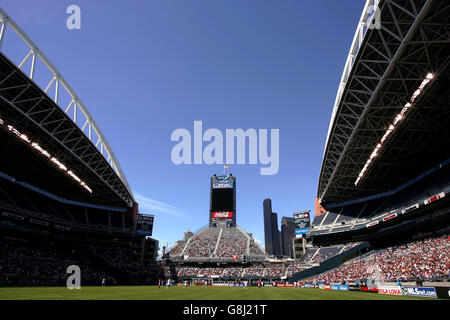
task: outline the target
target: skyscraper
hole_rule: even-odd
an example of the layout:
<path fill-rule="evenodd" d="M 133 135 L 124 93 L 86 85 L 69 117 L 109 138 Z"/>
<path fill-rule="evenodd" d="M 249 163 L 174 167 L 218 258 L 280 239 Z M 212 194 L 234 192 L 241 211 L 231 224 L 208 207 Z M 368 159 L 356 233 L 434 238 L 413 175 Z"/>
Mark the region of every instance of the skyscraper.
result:
<path fill-rule="evenodd" d="M 282 249 L 282 255 L 287 256 L 293 258 L 294 256 L 293 244 L 293 240 L 295 237 L 295 226 L 294 219 L 289 217 L 283 217 L 281 221 L 281 227 Z"/>
<path fill-rule="evenodd" d="M 265 239 L 265 249 L 267 254 L 272 255 L 282 255 L 281 248 L 281 235 L 279 229 L 278 231 L 278 226 L 277 213 L 272 212 L 271 199 L 265 199 L 263 202 L 264 229 Z"/>

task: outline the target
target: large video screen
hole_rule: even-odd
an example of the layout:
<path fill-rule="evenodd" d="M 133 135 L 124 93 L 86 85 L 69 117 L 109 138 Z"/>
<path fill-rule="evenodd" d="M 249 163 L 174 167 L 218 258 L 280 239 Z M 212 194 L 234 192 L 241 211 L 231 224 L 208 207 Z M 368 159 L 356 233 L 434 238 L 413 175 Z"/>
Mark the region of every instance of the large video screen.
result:
<path fill-rule="evenodd" d="M 223 211 L 228 212 L 232 212 L 234 211 L 233 204 L 233 189 L 223 188 L 225 189 L 213 189 L 212 192 L 212 206 L 211 208 L 213 212 L 221 212 Z"/>
<path fill-rule="evenodd" d="M 304 211 L 306 212 L 302 212 L 294 213 L 295 232 L 296 236 L 299 236 L 307 233 L 310 227 L 310 215 L 309 211 Z"/>
<path fill-rule="evenodd" d="M 139 235 L 152 236 L 154 217 L 150 215 L 143 215 L 139 214 L 138 217 L 136 233 Z"/>

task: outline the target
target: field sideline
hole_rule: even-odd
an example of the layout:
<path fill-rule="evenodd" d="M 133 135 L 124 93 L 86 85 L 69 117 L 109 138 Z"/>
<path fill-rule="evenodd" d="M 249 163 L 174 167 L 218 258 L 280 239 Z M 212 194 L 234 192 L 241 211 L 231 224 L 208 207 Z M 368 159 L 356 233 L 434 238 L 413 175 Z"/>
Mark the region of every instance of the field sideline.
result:
<path fill-rule="evenodd" d="M 391 296 L 372 293 L 349 291 L 351 292 L 322 290 L 315 288 L 277 288 L 267 287 L 259 289 L 256 287 L 251 287 L 246 290 L 241 287 L 172 287 L 168 289 L 164 287 L 160 289 L 156 286 L 117 286 L 115 287 L 83 287 L 79 290 L 70 290 L 65 287 L 6 287 L 0 288 L 0 300 L 436 300 L 436 299 L 405 296 Z"/>

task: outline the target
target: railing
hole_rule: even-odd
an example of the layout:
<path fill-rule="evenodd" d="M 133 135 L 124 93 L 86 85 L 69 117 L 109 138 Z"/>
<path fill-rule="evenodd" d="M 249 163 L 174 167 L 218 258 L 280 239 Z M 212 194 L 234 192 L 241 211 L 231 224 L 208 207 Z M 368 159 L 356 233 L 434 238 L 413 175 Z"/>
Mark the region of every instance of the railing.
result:
<path fill-rule="evenodd" d="M 62 218 L 57 217 L 48 215 L 44 213 L 37 212 L 15 207 L 10 206 L 6 204 L 2 207 L 0 207 L 0 212 L 11 213 L 22 215 L 22 217 L 33 218 L 45 221 L 45 222 L 50 223 L 64 227 L 77 228 L 85 230 L 90 229 L 100 231 L 110 231 L 114 233 L 130 233 L 132 229 L 128 228 L 123 228 L 111 226 L 111 227 L 104 225 L 89 225 L 82 223 L 69 221 Z"/>

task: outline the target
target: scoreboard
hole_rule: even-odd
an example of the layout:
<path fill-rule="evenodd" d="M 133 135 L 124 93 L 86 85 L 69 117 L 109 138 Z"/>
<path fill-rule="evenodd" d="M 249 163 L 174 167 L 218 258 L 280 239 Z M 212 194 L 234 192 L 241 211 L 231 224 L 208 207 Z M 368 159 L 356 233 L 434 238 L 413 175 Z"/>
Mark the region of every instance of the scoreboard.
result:
<path fill-rule="evenodd" d="M 232 173 L 227 175 L 214 175 L 211 177 L 210 194 L 209 227 L 216 227 L 220 225 L 226 225 L 229 227 L 236 227 L 236 178 L 232 176 Z"/>
<path fill-rule="evenodd" d="M 307 233 L 310 227 L 310 210 L 306 210 L 306 211 L 295 212 L 293 215 L 295 227 L 295 233 L 296 237 L 300 237 L 302 235 Z"/>
<path fill-rule="evenodd" d="M 151 215 L 138 214 L 137 221 L 136 235 L 147 236 L 152 236 L 153 225 L 154 221 L 154 217 L 155 216 Z"/>

